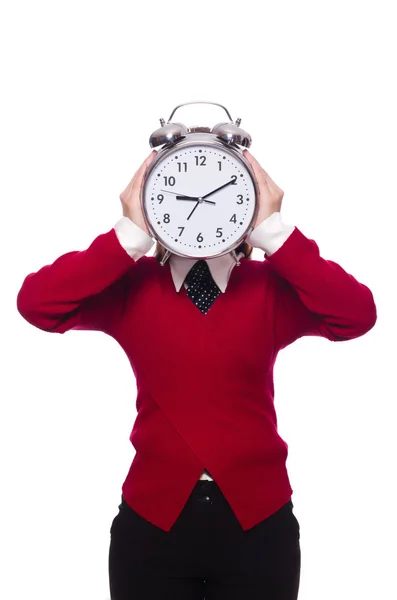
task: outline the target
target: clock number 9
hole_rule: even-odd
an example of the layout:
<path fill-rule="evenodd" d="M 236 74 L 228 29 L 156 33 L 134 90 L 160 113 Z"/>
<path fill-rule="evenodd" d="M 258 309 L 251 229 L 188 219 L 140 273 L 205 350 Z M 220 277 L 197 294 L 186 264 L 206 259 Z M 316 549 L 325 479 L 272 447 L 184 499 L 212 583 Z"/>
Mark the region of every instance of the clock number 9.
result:
<path fill-rule="evenodd" d="M 161 204 L 164 199 L 164 196 L 162 194 L 158 194 L 157 199 L 158 199 L 160 204 Z"/>

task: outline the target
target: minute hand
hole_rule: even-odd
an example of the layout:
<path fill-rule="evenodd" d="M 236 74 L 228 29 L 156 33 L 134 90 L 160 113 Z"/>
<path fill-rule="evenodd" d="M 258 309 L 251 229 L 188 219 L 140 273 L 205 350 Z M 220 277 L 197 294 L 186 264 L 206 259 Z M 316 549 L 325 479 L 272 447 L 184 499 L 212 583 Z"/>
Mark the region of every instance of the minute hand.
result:
<path fill-rule="evenodd" d="M 210 192 L 204 196 L 202 196 L 202 199 L 204 199 L 218 191 L 228 186 L 229 185 L 233 184 L 235 180 L 233 179 L 231 180 L 225 184 L 214 190 Z"/>

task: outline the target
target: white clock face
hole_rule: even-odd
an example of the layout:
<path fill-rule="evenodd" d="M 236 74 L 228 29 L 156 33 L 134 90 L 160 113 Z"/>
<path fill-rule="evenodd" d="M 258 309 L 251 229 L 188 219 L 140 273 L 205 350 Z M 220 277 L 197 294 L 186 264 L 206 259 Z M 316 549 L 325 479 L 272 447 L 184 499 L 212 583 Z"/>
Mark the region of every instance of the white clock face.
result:
<path fill-rule="evenodd" d="M 159 240 L 165 243 L 170 250 L 180 255 L 209 257 L 220 254 L 240 239 L 249 227 L 255 211 L 255 188 L 250 173 L 241 160 L 226 149 L 197 144 L 176 148 L 156 164 L 149 173 L 145 184 L 143 201 L 149 222 Z"/>

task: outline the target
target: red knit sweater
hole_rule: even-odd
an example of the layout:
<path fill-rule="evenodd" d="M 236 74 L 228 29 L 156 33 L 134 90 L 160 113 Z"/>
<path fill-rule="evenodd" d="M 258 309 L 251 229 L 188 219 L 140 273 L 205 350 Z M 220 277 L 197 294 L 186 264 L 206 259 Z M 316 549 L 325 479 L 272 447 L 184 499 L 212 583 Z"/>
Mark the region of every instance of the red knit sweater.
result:
<path fill-rule="evenodd" d="M 25 278 L 17 298 L 17 309 L 29 323 L 47 332 L 63 333 L 72 329 L 98 330 L 112 336 L 125 351 L 135 375 L 137 387 L 137 415 L 130 438 L 136 453 L 122 488 L 127 503 L 144 518 L 166 531 L 175 523 L 205 467 L 221 489 L 244 530 L 249 529 L 275 512 L 291 498 L 292 490 L 286 468 L 288 447 L 278 434 L 274 401 L 273 370 L 278 351 L 303 336 L 322 336 L 332 341 L 344 341 L 362 336 L 373 327 L 377 319 L 376 308 L 371 291 L 335 263 L 320 256 L 317 244 L 296 228 L 280 249 L 262 261 L 242 259 L 241 266 L 233 268 L 226 293 L 220 295 L 206 315 L 202 314 L 187 296 L 185 288 L 176 293 L 168 263 L 162 268 L 154 257 L 143 256 L 137 262 L 125 252 L 113 228 L 96 238 L 86 250 L 70 252 Z"/>

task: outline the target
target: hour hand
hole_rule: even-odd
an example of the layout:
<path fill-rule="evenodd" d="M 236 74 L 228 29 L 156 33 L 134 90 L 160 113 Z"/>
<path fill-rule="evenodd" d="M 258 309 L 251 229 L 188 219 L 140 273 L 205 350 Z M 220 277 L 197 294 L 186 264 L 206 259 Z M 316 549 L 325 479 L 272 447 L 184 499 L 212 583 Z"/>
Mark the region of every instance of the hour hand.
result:
<path fill-rule="evenodd" d="M 185 195 L 181 195 L 176 192 L 175 192 L 168 190 L 163 190 L 163 189 L 160 191 L 164 192 L 174 194 L 176 195 L 176 199 L 181 200 L 192 200 L 197 201 L 198 199 L 199 198 Z"/>
<path fill-rule="evenodd" d="M 168 190 L 160 190 L 167 193 L 175 194 L 177 200 L 197 201 L 201 201 L 199 197 L 194 197 L 186 195 L 179 195 L 178 193 Z M 209 200 L 204 199 L 205 197 L 201 199 L 201 200 L 206 203 L 215 204 L 216 203 Z"/>
<path fill-rule="evenodd" d="M 197 197 L 193 197 L 185 195 L 177 195 L 176 198 L 176 200 L 188 200 L 197 201 L 200 199 Z"/>

